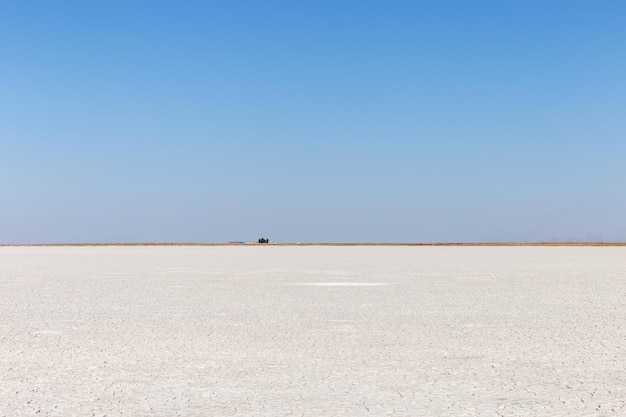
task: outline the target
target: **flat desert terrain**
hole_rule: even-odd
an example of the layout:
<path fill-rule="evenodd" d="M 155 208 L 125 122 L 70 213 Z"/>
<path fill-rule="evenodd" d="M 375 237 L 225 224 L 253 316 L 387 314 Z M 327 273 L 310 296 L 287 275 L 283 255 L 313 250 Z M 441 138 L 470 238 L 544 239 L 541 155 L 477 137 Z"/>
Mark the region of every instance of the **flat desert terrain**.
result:
<path fill-rule="evenodd" d="M 626 416 L 626 247 L 318 247 L 314 246 L 118 247 L 0 247 L 0 416 L 486 416 Z"/>

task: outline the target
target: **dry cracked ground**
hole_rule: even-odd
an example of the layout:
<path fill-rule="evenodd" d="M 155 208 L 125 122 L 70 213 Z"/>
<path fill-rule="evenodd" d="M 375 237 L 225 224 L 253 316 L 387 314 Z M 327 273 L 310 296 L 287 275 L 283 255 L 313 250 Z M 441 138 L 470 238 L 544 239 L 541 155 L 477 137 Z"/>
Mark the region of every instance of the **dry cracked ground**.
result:
<path fill-rule="evenodd" d="M 0 247 L 0 416 L 569 416 L 626 416 L 626 248 L 584 247 L 241 247 Z"/>

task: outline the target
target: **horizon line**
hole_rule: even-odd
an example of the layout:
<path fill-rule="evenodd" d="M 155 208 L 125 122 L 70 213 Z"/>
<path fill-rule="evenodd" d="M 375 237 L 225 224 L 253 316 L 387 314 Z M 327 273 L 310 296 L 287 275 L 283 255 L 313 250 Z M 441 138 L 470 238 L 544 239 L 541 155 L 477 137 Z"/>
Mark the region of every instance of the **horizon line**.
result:
<path fill-rule="evenodd" d="M 46 246 L 55 247 L 68 246 L 72 247 L 99 246 L 417 246 L 415 247 L 424 246 L 626 246 L 626 241 L 518 241 L 512 241 L 502 242 L 498 241 L 488 242 L 278 242 L 262 243 L 247 241 L 239 241 L 235 242 L 89 242 L 67 243 L 0 243 L 0 247 L 24 247 L 28 246 L 41 247 Z"/>

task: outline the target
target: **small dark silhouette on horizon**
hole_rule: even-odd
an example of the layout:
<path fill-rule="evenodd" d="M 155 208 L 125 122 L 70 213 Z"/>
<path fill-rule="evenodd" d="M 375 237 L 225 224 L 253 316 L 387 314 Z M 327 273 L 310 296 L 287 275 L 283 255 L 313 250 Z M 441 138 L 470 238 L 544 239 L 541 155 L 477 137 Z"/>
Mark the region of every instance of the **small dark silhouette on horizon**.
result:
<path fill-rule="evenodd" d="M 259 240 L 258 238 L 258 243 L 263 244 L 267 244 L 269 243 L 269 239 L 264 238 L 260 238 Z"/>

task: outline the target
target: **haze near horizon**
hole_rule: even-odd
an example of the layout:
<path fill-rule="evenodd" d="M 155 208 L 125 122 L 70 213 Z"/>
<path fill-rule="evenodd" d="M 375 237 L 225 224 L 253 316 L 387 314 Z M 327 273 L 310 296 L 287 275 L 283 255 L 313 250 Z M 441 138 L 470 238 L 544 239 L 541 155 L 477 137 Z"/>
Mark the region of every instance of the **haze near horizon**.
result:
<path fill-rule="evenodd" d="M 11 2 L 0 4 L 0 175 L 3 180 L 0 210 L 0 243 L 41 243 L 147 241 L 184 242 L 246 240 L 346 242 L 625 240 L 626 115 L 626 4 L 618 1 L 436 2 L 403 1 L 237 2 Z"/>

